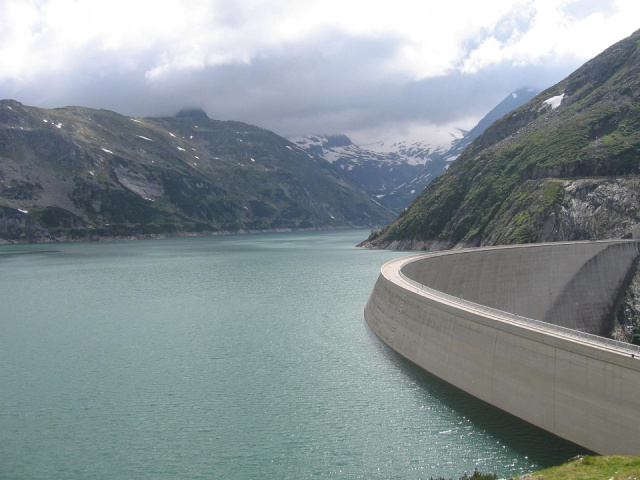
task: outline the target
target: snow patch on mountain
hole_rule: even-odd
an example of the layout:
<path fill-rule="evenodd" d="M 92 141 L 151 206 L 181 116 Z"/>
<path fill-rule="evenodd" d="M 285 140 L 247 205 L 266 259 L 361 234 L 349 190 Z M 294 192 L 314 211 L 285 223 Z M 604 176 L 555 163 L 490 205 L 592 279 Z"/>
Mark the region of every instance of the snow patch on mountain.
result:
<path fill-rule="evenodd" d="M 432 160 L 434 156 L 440 156 L 447 152 L 455 141 L 461 139 L 465 132 L 459 129 L 448 131 L 438 129 L 433 131 L 429 139 L 423 140 L 395 138 L 389 138 L 374 142 L 362 144 L 355 144 L 344 134 L 326 135 L 311 135 L 289 139 L 294 143 L 306 151 L 323 157 L 331 163 L 348 160 L 354 164 L 361 164 L 365 162 L 382 162 L 386 164 L 392 164 L 401 163 L 414 166 L 423 165 Z"/>
<path fill-rule="evenodd" d="M 434 178 L 445 171 L 447 164 L 444 157 L 454 143 L 460 140 L 466 132 L 459 129 L 449 131 L 439 130 L 430 131 L 430 138 L 419 140 L 414 139 L 388 138 L 371 143 L 356 144 L 347 136 L 342 134 L 330 135 L 311 135 L 289 139 L 297 146 L 308 153 L 320 156 L 332 163 L 334 167 L 350 178 L 379 200 L 386 207 L 399 212 Z"/>
<path fill-rule="evenodd" d="M 454 160 L 458 158 L 469 144 L 476 138 L 494 121 L 533 98 L 539 92 L 529 88 L 522 88 L 512 92 L 483 118 L 469 132 L 455 127 L 415 126 L 393 135 L 386 132 L 369 132 L 367 138 L 359 138 L 354 142 L 345 134 L 325 135 L 311 135 L 288 139 L 307 154 L 320 156 L 332 163 L 333 167 L 362 187 L 371 195 L 379 199 L 380 203 L 393 211 L 400 212 L 435 178 L 445 172 Z"/>
<path fill-rule="evenodd" d="M 545 104 L 551 106 L 552 110 L 557 108 L 561 105 L 562 101 L 564 98 L 564 92 L 563 94 L 549 98 L 543 102 Z"/>

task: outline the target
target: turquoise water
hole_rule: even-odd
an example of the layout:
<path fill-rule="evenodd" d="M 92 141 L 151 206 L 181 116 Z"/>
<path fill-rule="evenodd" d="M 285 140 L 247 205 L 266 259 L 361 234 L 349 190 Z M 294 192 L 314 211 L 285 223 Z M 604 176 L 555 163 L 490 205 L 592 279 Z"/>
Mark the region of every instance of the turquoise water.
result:
<path fill-rule="evenodd" d="M 369 232 L 351 231 L 183 238 L 132 242 L 0 246 L 0 479 L 206 479 L 411 478 L 457 477 L 476 468 L 504 477 L 563 462 L 582 449 L 532 427 L 462 393 L 408 363 L 382 344 L 367 328 L 361 313 L 383 263 L 403 253 L 363 250 L 352 247 Z"/>

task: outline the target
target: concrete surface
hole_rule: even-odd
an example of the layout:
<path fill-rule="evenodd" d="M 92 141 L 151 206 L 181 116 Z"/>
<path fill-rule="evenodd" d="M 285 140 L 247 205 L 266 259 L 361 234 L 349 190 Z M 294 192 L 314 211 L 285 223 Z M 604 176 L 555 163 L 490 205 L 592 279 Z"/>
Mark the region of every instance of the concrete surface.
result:
<path fill-rule="evenodd" d="M 381 339 L 399 353 L 428 371 L 471 394 L 546 430 L 601 454 L 640 454 L 640 356 L 632 357 L 640 349 L 604 339 L 595 344 L 593 336 L 561 328 L 568 327 L 600 332 L 607 321 L 619 292 L 638 255 L 638 244 L 634 241 L 609 241 L 605 242 L 577 242 L 476 249 L 442 252 L 395 260 L 384 265 L 364 310 L 366 322 Z M 545 324 L 539 320 L 557 323 L 560 327 Z"/>

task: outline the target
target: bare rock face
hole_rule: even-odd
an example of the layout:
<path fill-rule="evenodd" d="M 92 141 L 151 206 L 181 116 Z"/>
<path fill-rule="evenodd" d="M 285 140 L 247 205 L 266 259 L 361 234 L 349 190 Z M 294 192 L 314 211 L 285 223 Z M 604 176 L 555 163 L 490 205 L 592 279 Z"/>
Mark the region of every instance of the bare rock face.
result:
<path fill-rule="evenodd" d="M 635 177 L 608 179 L 583 179 L 565 182 L 563 201 L 557 215 L 557 224 L 558 232 L 556 240 L 614 238 L 631 237 L 633 229 L 640 223 L 640 217 L 638 209 L 640 197 L 640 179 Z"/>
<path fill-rule="evenodd" d="M 625 292 L 617 309 L 614 319 L 613 329 L 611 333 L 611 337 L 617 340 L 639 344 L 640 340 L 640 265 L 635 268 L 635 273 Z"/>

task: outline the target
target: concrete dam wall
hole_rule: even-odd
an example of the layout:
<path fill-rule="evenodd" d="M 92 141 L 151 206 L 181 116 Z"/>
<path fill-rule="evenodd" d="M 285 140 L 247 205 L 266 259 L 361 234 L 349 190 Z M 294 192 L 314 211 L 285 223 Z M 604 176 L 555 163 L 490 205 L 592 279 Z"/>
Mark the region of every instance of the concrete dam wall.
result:
<path fill-rule="evenodd" d="M 365 319 L 374 332 L 393 349 L 421 367 L 478 398 L 559 436 L 601 454 L 640 454 L 640 348 L 594 335 L 607 330 L 621 289 L 625 286 L 638 258 L 638 242 L 626 241 L 577 242 L 485 248 L 422 254 L 385 263 L 365 308 Z"/>

